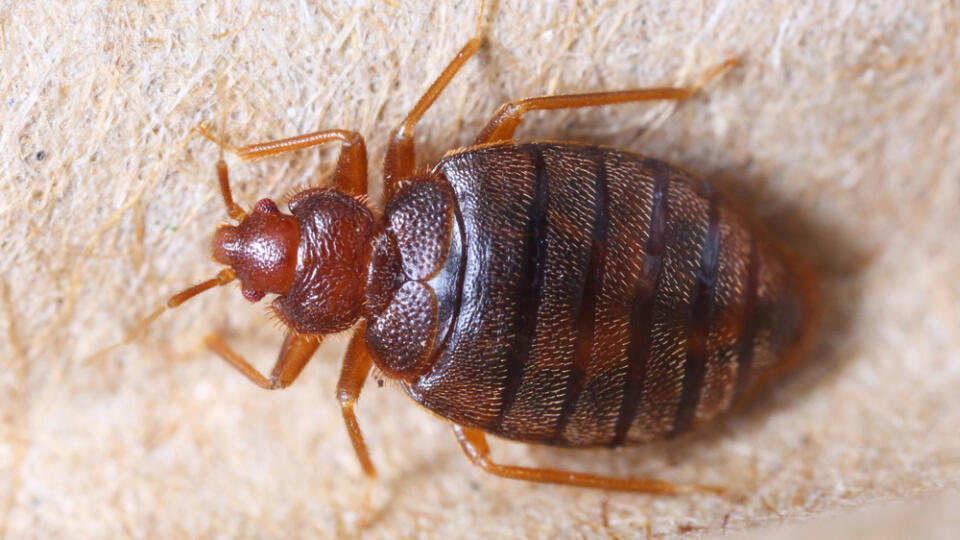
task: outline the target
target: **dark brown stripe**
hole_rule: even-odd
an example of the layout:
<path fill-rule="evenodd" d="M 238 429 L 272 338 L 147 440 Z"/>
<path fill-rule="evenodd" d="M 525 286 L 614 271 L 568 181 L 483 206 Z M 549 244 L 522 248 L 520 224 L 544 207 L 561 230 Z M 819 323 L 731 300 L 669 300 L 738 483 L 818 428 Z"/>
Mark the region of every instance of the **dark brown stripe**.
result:
<path fill-rule="evenodd" d="M 520 282 L 521 288 L 517 293 L 515 314 L 513 324 L 515 336 L 512 348 L 506 360 L 506 377 L 502 394 L 500 411 L 493 427 L 499 428 L 516 399 L 523 377 L 524 367 L 530 355 L 536 327 L 537 313 L 540 305 L 547 254 L 547 233 L 549 225 L 547 217 L 547 206 L 549 198 L 548 175 L 540 146 L 532 145 L 530 158 L 533 164 L 535 173 L 534 200 L 528 209 L 526 238 L 527 243 L 523 269 L 523 277 Z"/>
<path fill-rule="evenodd" d="M 707 341 L 709 325 L 713 309 L 713 301 L 719 257 L 719 214 L 718 199 L 711 187 L 705 185 L 705 196 L 708 201 L 708 221 L 700 256 L 700 265 L 696 276 L 697 280 L 691 300 L 690 323 L 686 347 L 687 352 L 683 372 L 682 387 L 679 405 L 670 435 L 675 436 L 687 431 L 693 423 L 702 392 L 709 354 Z"/>
<path fill-rule="evenodd" d="M 749 256 L 747 266 L 747 276 L 745 286 L 745 297 L 743 307 L 743 313 L 741 321 L 741 334 L 739 338 L 739 350 L 737 356 L 738 369 L 733 398 L 734 400 L 744 392 L 748 383 L 754 355 L 754 344 L 757 327 L 754 320 L 754 312 L 758 295 L 758 282 L 759 260 L 756 241 L 751 239 Z"/>
<path fill-rule="evenodd" d="M 666 246 L 666 224 L 668 211 L 667 190 L 669 179 L 666 171 L 654 166 L 651 172 L 654 180 L 648 236 L 644 249 L 643 264 L 640 276 L 634 291 L 630 317 L 630 332 L 628 350 L 628 372 L 626 377 L 612 445 L 619 446 L 625 442 L 629 429 L 638 414 L 642 392 L 646 377 L 652 340 L 652 324 L 654 302 L 659 287 L 662 274 L 663 258 Z"/>
<path fill-rule="evenodd" d="M 595 196 L 590 257 L 581 290 L 577 320 L 577 335 L 572 367 L 567 386 L 564 402 L 560 410 L 552 439 L 556 442 L 562 441 L 566 428 L 569 423 L 585 384 L 587 367 L 589 366 L 594 346 L 596 331 L 596 300 L 599 295 L 603 277 L 609 216 L 607 207 L 608 197 L 606 160 L 607 151 L 599 148 L 590 156 L 597 163 Z"/>

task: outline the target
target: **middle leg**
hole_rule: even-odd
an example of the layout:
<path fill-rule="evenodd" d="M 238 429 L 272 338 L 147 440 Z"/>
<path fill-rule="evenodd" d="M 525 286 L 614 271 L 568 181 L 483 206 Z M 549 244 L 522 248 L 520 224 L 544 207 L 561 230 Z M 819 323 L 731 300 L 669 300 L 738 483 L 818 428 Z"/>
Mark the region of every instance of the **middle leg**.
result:
<path fill-rule="evenodd" d="M 476 53 L 482 43 L 482 20 L 485 1 L 481 0 L 474 37 L 464 45 L 454 58 L 423 95 L 405 118 L 399 127 L 393 131 L 386 152 L 384 163 L 384 202 L 397 190 L 401 181 L 413 174 L 416 165 L 413 137 L 413 128 L 446 87 L 467 60 Z"/>
<path fill-rule="evenodd" d="M 356 455 L 367 478 L 373 480 L 376 476 L 376 471 L 372 462 L 355 414 L 354 408 L 372 366 L 372 359 L 366 348 L 364 337 L 367 324 L 363 321 L 353 333 L 343 360 L 340 376 L 337 385 L 337 396 L 340 403 L 341 412 Z"/>

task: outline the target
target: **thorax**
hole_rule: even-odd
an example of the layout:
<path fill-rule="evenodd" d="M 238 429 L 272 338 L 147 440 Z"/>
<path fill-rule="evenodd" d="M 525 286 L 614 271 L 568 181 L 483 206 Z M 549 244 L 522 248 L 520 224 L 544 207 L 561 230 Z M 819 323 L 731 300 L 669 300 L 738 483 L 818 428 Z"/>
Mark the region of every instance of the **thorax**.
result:
<path fill-rule="evenodd" d="M 459 287 L 458 280 L 461 248 L 460 231 L 457 221 L 455 196 L 449 185 L 440 176 L 426 175 L 408 183 L 387 202 L 378 232 L 374 236 L 367 276 L 364 315 L 367 319 L 366 342 L 377 366 L 388 376 L 410 380 L 428 371 L 448 334 L 451 324 L 455 317 L 454 306 Z"/>

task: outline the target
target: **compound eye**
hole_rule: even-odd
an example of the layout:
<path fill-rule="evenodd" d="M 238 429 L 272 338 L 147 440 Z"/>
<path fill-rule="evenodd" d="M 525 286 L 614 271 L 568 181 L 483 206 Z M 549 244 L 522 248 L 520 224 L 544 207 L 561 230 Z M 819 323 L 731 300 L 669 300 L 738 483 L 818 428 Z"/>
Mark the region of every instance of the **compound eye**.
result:
<path fill-rule="evenodd" d="M 260 200 L 255 204 L 254 209 L 256 212 L 265 213 L 279 213 L 279 210 L 275 203 L 269 198 L 265 198 Z"/>
<path fill-rule="evenodd" d="M 256 303 L 264 297 L 265 293 L 261 291 L 242 286 L 242 294 L 245 299 L 253 303 Z"/>

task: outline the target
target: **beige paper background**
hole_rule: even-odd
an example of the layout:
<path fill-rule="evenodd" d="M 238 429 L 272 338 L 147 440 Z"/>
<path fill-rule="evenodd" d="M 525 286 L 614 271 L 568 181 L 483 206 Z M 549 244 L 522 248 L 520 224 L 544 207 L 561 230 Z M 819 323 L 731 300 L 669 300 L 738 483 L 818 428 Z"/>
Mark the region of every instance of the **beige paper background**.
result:
<path fill-rule="evenodd" d="M 425 164 L 471 139 L 498 105 L 512 98 L 551 93 L 685 83 L 729 54 L 744 61 L 692 102 L 532 115 L 517 137 L 579 140 L 609 144 L 666 158 L 715 180 L 822 268 L 826 298 L 825 328 L 813 362 L 741 413 L 685 440 L 620 451 L 563 451 L 494 442 L 501 461 L 726 485 L 734 495 L 661 498 L 524 484 L 486 476 L 463 459 L 445 425 L 416 408 L 394 387 L 368 386 L 358 412 L 381 477 L 373 492 L 373 515 L 362 537 L 644 537 L 647 523 L 658 537 L 749 529 L 844 511 L 871 501 L 903 499 L 960 486 L 960 129 L 960 9 L 956 1 L 896 2 L 811 1 L 529 2 L 491 1 L 486 18 L 489 40 L 417 128 L 419 157 Z M 272 363 L 281 337 L 259 308 L 243 301 L 235 287 L 210 293 L 160 319 L 136 342 L 91 363 L 82 359 L 119 339 L 168 295 L 216 272 L 206 250 L 212 228 L 225 219 L 212 172 L 217 148 L 189 132 L 202 119 L 237 145 L 337 126 L 365 134 L 377 187 L 386 137 L 472 31 L 475 7 L 471 2 L 230 2 L 220 6 L 188 1 L 0 2 L 0 414 L 0 527 L 8 538 L 351 537 L 364 485 L 332 396 L 344 340 L 332 338 L 293 388 L 271 394 L 250 385 L 199 345 L 204 333 L 216 330 L 265 370 Z M 260 196 L 276 197 L 330 177 L 337 149 L 333 146 L 249 164 L 229 159 L 237 199 L 248 207 Z"/>

